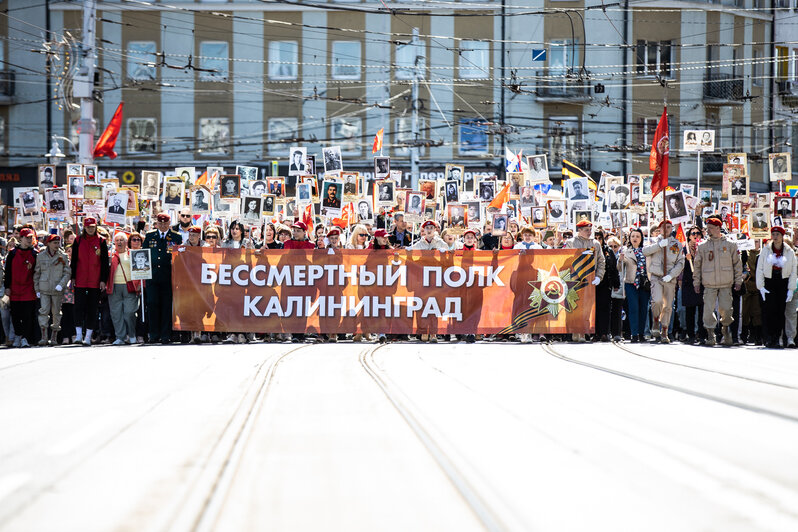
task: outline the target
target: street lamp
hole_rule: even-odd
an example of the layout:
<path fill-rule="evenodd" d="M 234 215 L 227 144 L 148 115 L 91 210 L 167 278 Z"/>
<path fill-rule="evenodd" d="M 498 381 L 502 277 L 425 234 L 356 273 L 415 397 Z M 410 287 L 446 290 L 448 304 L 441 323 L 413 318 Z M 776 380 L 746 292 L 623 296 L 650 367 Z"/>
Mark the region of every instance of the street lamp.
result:
<path fill-rule="evenodd" d="M 65 137 L 52 134 L 51 137 L 52 142 L 50 151 L 44 155 L 48 157 L 50 164 L 57 164 L 61 158 L 62 159 L 66 157 L 64 153 L 62 152 L 58 143 L 58 140 L 63 140 L 67 142 L 72 146 L 73 152 L 77 151 L 75 146 L 73 142 L 69 139 Z"/>

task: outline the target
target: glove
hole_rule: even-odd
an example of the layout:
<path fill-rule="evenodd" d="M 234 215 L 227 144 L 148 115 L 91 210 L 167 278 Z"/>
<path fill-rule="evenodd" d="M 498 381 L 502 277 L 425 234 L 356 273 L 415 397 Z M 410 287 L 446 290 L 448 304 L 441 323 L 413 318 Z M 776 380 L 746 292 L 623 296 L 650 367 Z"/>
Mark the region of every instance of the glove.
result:
<path fill-rule="evenodd" d="M 38 298 L 42 297 L 41 296 L 40 292 L 36 292 L 36 297 Z"/>
<path fill-rule="evenodd" d="M 63 289 L 63 287 L 59 284 L 55 286 L 55 290 L 59 292 L 61 292 Z"/>
<path fill-rule="evenodd" d="M 662 277 L 662 281 L 666 283 L 670 282 L 672 280 L 672 276 L 668 275 L 666 275 Z"/>
<path fill-rule="evenodd" d="M 601 280 L 601 279 L 597 277 L 592 281 L 592 285 L 596 286 L 596 285 L 600 284 Z"/>
<path fill-rule="evenodd" d="M 764 299 L 766 298 L 766 294 L 767 294 L 770 292 L 765 288 L 764 287 L 759 290 L 762 298 Z"/>
<path fill-rule="evenodd" d="M 786 300 L 786 302 L 790 302 L 792 300 L 793 296 L 793 292 L 792 290 L 788 290 Z"/>
<path fill-rule="evenodd" d="M 668 239 L 664 238 L 659 241 L 659 246 L 662 248 L 666 248 L 668 245 Z"/>

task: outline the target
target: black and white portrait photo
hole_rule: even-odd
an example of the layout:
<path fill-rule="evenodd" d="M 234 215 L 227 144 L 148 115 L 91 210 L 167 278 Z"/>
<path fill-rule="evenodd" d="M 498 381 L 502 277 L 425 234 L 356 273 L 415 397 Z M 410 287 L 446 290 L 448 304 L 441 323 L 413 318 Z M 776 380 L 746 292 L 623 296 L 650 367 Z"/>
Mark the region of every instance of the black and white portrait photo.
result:
<path fill-rule="evenodd" d="M 476 226 L 480 226 L 482 221 L 481 210 L 481 203 L 478 201 L 468 201 L 463 204 L 466 206 L 468 225 L 473 227 Z"/>
<path fill-rule="evenodd" d="M 159 195 L 159 189 L 161 178 L 161 172 L 142 170 L 141 175 L 141 199 L 157 199 Z"/>
<path fill-rule="evenodd" d="M 256 223 L 260 220 L 261 214 L 261 197 L 251 196 L 244 196 L 242 199 L 242 221 L 252 223 Z"/>
<path fill-rule="evenodd" d="M 331 172 L 340 171 L 343 169 L 342 164 L 341 146 L 324 147 L 322 150 L 324 162 L 324 168 L 325 172 Z"/>
<path fill-rule="evenodd" d="M 145 248 L 143 249 L 130 249 L 131 275 L 131 280 L 147 280 L 152 279 L 150 248 Z"/>
<path fill-rule="evenodd" d="M 549 182 L 549 177 L 547 163 L 547 156 L 544 154 L 537 154 L 539 155 L 527 156 L 528 174 L 530 183 Z"/>
<path fill-rule="evenodd" d="M 415 216 L 419 218 L 423 216 L 426 199 L 424 193 L 420 192 L 407 192 L 405 195 L 405 201 L 404 210 L 406 215 Z"/>
<path fill-rule="evenodd" d="M 288 175 L 291 176 L 307 175 L 307 147 L 302 147 L 292 146 L 289 151 L 289 164 Z"/>
<path fill-rule="evenodd" d="M 276 200 L 275 196 L 270 194 L 262 195 L 262 214 L 265 216 L 273 216 L 275 213 L 275 206 Z"/>
<path fill-rule="evenodd" d="M 67 214 L 66 190 L 62 188 L 51 188 L 46 190 L 45 191 L 45 200 L 49 214 L 56 215 L 63 215 Z"/>
<path fill-rule="evenodd" d="M 196 167 L 176 167 L 175 170 L 175 175 L 185 184 L 187 188 L 193 185 L 196 177 Z"/>
<path fill-rule="evenodd" d="M 445 182 L 445 200 L 447 204 L 452 203 L 459 203 L 459 182 L 454 180 L 450 180 Z"/>
<path fill-rule="evenodd" d="M 178 180 L 167 181 L 164 188 L 163 204 L 165 209 L 173 209 L 177 207 L 182 207 L 183 201 L 185 182 Z"/>
<path fill-rule="evenodd" d="M 509 219 L 509 214 L 493 213 L 492 228 L 491 234 L 494 236 L 503 236 L 507 233 L 509 225 L 508 223 Z"/>
<path fill-rule="evenodd" d="M 495 193 L 496 182 L 492 180 L 484 180 L 479 182 L 479 199 L 483 202 L 488 202 L 493 200 Z"/>
<path fill-rule="evenodd" d="M 791 179 L 791 163 L 790 152 L 784 153 L 773 153 L 769 154 L 769 165 L 770 181 L 786 181 Z"/>
<path fill-rule="evenodd" d="M 353 198 L 358 195 L 358 188 L 359 172 L 342 172 L 341 176 L 344 183 L 344 193 L 345 197 Z"/>
<path fill-rule="evenodd" d="M 390 157 L 384 156 L 375 156 L 374 159 L 374 173 L 376 179 L 384 179 L 390 177 Z"/>
<path fill-rule="evenodd" d="M 39 181 L 39 185 L 40 189 L 44 189 L 51 188 L 55 186 L 55 165 L 39 165 L 38 169 Z"/>
<path fill-rule="evenodd" d="M 222 175 L 220 179 L 220 195 L 222 199 L 238 199 L 240 196 L 240 189 L 241 177 L 238 175 L 229 175 Z"/>
<path fill-rule="evenodd" d="M 377 182 L 378 190 L 378 196 L 377 200 L 379 205 L 388 206 L 394 202 L 394 189 L 395 183 L 389 180 Z"/>
<path fill-rule="evenodd" d="M 589 200 L 589 190 L 587 178 L 571 178 L 566 181 L 568 193 L 568 198 L 573 201 L 580 200 Z M 628 194 L 628 188 L 627 190 L 627 196 Z"/>
<path fill-rule="evenodd" d="M 79 175 L 83 176 L 83 165 L 75 163 L 70 163 L 66 165 L 67 167 L 67 175 Z"/>
<path fill-rule="evenodd" d="M 445 179 L 448 181 L 455 181 L 459 189 L 463 184 L 464 167 L 461 165 L 447 164 L 445 167 Z"/>
<path fill-rule="evenodd" d="M 620 210 L 625 209 L 628 207 L 630 199 L 629 188 L 625 185 L 613 185 L 610 191 L 610 210 Z"/>
<path fill-rule="evenodd" d="M 561 223 L 565 223 L 566 219 L 567 213 L 564 200 L 550 200 L 548 203 L 548 220 L 550 224 Z"/>
<path fill-rule="evenodd" d="M 211 194 L 209 189 L 203 186 L 196 186 L 191 188 L 189 196 L 190 198 L 190 207 L 193 214 L 210 214 L 210 202 Z"/>
<path fill-rule="evenodd" d="M 666 193 L 665 196 L 666 210 L 669 218 L 675 224 L 677 224 L 687 220 L 688 214 L 683 191 L 674 191 L 676 192 Z"/>
<path fill-rule="evenodd" d="M 534 186 L 523 186 L 521 188 L 519 200 L 520 200 L 520 206 L 522 210 L 527 210 L 535 205 Z"/>
<path fill-rule="evenodd" d="M 356 206 L 357 214 L 361 222 L 366 223 L 373 223 L 373 219 L 374 219 L 372 206 L 370 200 L 366 199 L 362 199 L 357 201 Z"/>
<path fill-rule="evenodd" d="M 541 206 L 542 207 L 532 207 L 531 212 L 532 224 L 534 228 L 543 228 L 547 227 L 547 215 L 546 208 Z"/>
<path fill-rule="evenodd" d="M 296 185 L 296 201 L 298 205 L 306 205 L 312 203 L 312 195 L 311 184 L 307 182 L 303 182 Z"/>
<path fill-rule="evenodd" d="M 783 218 L 793 218 L 793 202 L 794 198 L 784 197 L 780 198 L 776 198 L 774 201 L 774 214 Z"/>
<path fill-rule="evenodd" d="M 124 225 L 126 217 L 125 215 L 127 206 L 128 198 L 127 192 L 120 192 L 109 195 L 106 210 L 106 222 L 113 223 Z"/>
<path fill-rule="evenodd" d="M 71 199 L 79 199 L 83 198 L 84 192 L 84 176 L 68 176 L 68 197 Z"/>
<path fill-rule="evenodd" d="M 236 173 L 240 176 L 242 184 L 248 185 L 253 181 L 257 180 L 258 176 L 258 168 L 253 166 L 236 166 Z"/>
<path fill-rule="evenodd" d="M 256 180 L 250 182 L 249 187 L 251 195 L 257 196 L 261 196 L 267 193 L 267 182 L 264 180 Z"/>

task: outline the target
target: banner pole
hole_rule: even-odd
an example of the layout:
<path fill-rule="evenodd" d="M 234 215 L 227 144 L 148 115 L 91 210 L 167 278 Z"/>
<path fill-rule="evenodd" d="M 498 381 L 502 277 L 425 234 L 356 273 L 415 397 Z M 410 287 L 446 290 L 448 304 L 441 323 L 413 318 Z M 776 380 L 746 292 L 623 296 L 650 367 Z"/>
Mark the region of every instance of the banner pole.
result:
<path fill-rule="evenodd" d="M 142 323 L 146 323 L 146 311 L 144 299 L 144 286 L 145 284 L 142 280 L 141 287 L 141 292 L 140 296 L 141 300 L 142 316 Z"/>

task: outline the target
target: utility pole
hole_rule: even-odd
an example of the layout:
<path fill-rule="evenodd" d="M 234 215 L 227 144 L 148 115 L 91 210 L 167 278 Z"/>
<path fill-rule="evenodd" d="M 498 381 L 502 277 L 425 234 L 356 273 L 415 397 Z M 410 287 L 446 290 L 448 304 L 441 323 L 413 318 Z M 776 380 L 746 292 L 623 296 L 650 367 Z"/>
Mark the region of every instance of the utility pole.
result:
<path fill-rule="evenodd" d="M 412 106 L 412 130 L 414 142 L 410 149 L 411 163 L 411 180 L 413 188 L 417 189 L 419 174 L 419 136 L 420 136 L 418 111 L 419 83 L 421 75 L 420 66 L 420 60 L 423 58 L 418 54 L 419 34 L 419 28 L 414 28 L 411 42 L 414 50 L 416 51 L 414 65 L 414 70 L 411 94 Z"/>
<path fill-rule="evenodd" d="M 96 0 L 83 0 L 83 12 L 82 41 L 79 54 L 81 63 L 78 72 L 75 76 L 73 84 L 73 97 L 80 100 L 81 117 L 79 124 L 79 162 L 83 164 L 92 164 L 93 160 L 94 134 L 95 128 L 93 110 L 94 112 L 94 99 L 93 94 L 96 57 L 95 47 L 96 11 Z"/>

